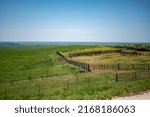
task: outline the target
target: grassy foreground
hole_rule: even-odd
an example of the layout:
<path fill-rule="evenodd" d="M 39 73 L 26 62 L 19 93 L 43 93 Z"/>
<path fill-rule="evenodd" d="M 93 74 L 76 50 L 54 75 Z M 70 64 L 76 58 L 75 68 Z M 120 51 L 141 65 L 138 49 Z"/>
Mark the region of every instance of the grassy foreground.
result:
<path fill-rule="evenodd" d="M 37 79 L 31 80 L 24 80 L 11 83 L 2 83 L 0 86 L 0 99 L 53 99 L 103 99 L 110 99 L 115 96 L 122 96 L 135 94 L 139 92 L 140 91 L 144 91 L 150 89 L 150 79 L 146 80 L 142 80 L 131 82 L 129 82 L 115 83 L 115 79 L 113 74 L 109 74 L 89 73 L 83 74 L 85 73 L 79 73 L 81 74 L 71 75 L 67 75 L 51 77 Z"/>

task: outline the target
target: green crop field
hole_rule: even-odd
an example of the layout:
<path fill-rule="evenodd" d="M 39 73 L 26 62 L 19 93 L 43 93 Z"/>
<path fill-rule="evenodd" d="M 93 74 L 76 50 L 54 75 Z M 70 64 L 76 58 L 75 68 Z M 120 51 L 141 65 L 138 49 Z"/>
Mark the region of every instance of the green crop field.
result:
<path fill-rule="evenodd" d="M 98 51 L 104 52 L 109 51 L 109 53 L 105 53 L 89 56 L 80 56 L 70 58 L 74 60 L 91 63 L 115 63 L 122 62 L 134 64 L 144 63 L 145 64 L 150 64 L 149 46 L 138 46 L 140 50 L 135 50 L 136 46 L 126 46 L 123 51 L 128 54 L 127 56 L 116 53 L 111 53 L 117 50 L 117 52 L 121 50 L 121 47 L 102 46 L 86 45 L 8 45 L 0 45 L 0 99 L 110 99 L 116 96 L 122 96 L 135 94 L 141 91 L 150 90 L 150 80 L 149 78 L 142 80 L 123 82 L 116 83 L 116 71 L 110 70 L 106 71 L 95 71 L 89 72 L 76 66 L 63 62 L 60 58 L 56 53 L 61 52 L 67 57 L 69 57 L 69 54 L 77 54 L 79 55 L 85 53 L 100 52 Z M 141 48 L 146 50 L 140 51 Z M 117 71 L 117 72 L 126 72 L 124 71 Z"/>

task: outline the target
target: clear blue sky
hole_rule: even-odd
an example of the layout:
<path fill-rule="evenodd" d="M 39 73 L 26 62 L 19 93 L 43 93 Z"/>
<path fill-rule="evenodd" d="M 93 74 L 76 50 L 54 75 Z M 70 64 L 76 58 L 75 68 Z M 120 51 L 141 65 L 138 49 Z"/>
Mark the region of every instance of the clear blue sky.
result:
<path fill-rule="evenodd" d="M 0 41 L 87 41 L 110 42 L 150 42 L 150 0 L 0 0 Z"/>

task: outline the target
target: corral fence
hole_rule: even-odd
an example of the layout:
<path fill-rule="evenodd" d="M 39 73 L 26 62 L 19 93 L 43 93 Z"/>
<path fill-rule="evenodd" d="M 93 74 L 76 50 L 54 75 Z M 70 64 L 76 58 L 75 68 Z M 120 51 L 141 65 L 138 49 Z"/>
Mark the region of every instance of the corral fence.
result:
<path fill-rule="evenodd" d="M 126 51 L 126 49 L 122 48 L 114 50 L 105 50 L 95 51 L 89 52 L 85 52 L 81 53 L 83 52 L 79 53 L 69 53 L 69 56 L 70 58 L 84 56 L 95 56 L 103 54 L 119 53 L 123 55 L 132 55 L 130 56 L 135 55 L 142 55 L 142 52 L 140 51 L 133 51 L 129 52 L 131 51 Z"/>
<path fill-rule="evenodd" d="M 90 68 L 89 64 L 87 63 L 77 61 L 66 58 L 64 55 L 59 52 L 56 53 L 60 56 L 62 60 L 68 63 L 79 67 L 85 70 L 90 71 L 91 71 Z"/>
<path fill-rule="evenodd" d="M 73 57 L 86 56 L 90 56 L 104 54 L 116 53 L 120 53 L 121 51 L 121 49 L 116 49 L 118 50 L 108 50 L 94 51 L 90 52 L 78 53 L 72 53 L 74 54 L 69 53 L 69 57 L 72 58 Z"/>
<path fill-rule="evenodd" d="M 150 70 L 150 64 L 125 64 L 121 63 L 115 64 L 90 64 L 83 62 L 76 61 L 66 57 L 62 54 L 59 52 L 56 53 L 60 56 L 61 60 L 62 60 L 68 63 L 79 67 L 88 71 L 101 70 Z"/>
<path fill-rule="evenodd" d="M 150 64 L 90 64 L 90 68 L 91 72 L 93 70 L 150 70 Z"/>
<path fill-rule="evenodd" d="M 116 74 L 116 82 L 122 82 L 129 81 L 133 81 L 145 79 L 149 79 L 150 77 L 150 72 L 148 71 L 139 71 L 137 72 L 124 73 L 120 73 Z"/>

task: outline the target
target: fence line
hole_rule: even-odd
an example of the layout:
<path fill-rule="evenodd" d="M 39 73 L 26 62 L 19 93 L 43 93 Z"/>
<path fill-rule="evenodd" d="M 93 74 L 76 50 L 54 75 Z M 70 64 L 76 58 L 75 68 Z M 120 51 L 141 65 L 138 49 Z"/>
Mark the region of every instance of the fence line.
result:
<path fill-rule="evenodd" d="M 86 56 L 90 56 L 103 54 L 114 53 L 122 52 L 121 51 L 121 49 L 118 49 L 114 50 L 108 50 L 94 51 L 90 52 L 78 53 L 69 53 L 69 57 L 72 58 L 73 57 Z"/>
<path fill-rule="evenodd" d="M 62 60 L 68 63 L 79 67 L 88 71 L 99 70 L 150 70 L 150 64 L 118 64 L 120 63 L 116 64 L 90 64 L 78 61 L 73 60 L 64 56 L 64 55 L 59 52 L 56 53 L 61 57 Z"/>
<path fill-rule="evenodd" d="M 90 68 L 89 64 L 82 62 L 77 61 L 70 59 L 66 58 L 64 55 L 59 52 L 56 53 L 60 56 L 62 60 L 68 63 L 79 67 L 85 70 L 90 71 L 91 71 Z"/>
<path fill-rule="evenodd" d="M 150 79 L 150 75 L 149 71 L 140 71 L 136 72 L 125 73 L 111 74 L 106 74 L 102 77 L 98 77 L 100 78 L 98 80 L 96 76 L 94 81 L 92 77 L 87 77 L 83 79 L 85 80 L 79 80 L 71 81 L 67 80 L 65 83 L 64 80 L 60 81 L 56 82 L 58 81 L 47 83 L 50 85 L 46 85 L 41 82 L 34 82 L 33 81 L 34 85 L 25 85 L 17 90 L 14 90 L 14 88 L 7 87 L 7 88 L 0 90 L 0 99 L 30 99 L 35 99 L 35 97 L 38 99 L 42 99 L 43 96 L 53 96 L 53 93 L 51 93 L 47 94 L 47 90 L 48 91 L 54 90 L 53 87 L 58 87 L 58 94 L 60 90 L 64 90 L 63 91 L 82 88 L 87 88 L 87 89 L 94 86 L 105 86 L 108 84 L 114 84 L 114 85 L 119 82 L 127 83 L 125 82 L 128 81 L 134 81 L 144 79 Z M 16 84 L 12 85 L 10 85 L 14 87 L 15 85 Z M 24 93 L 24 89 L 26 89 L 25 91 Z M 21 84 L 20 84 L 21 86 L 23 85 Z M 115 76 L 116 74 L 116 78 Z M 33 95 L 33 98 L 32 97 Z"/>
<path fill-rule="evenodd" d="M 150 70 L 150 64 L 90 64 L 90 69 L 93 70 Z"/>
<path fill-rule="evenodd" d="M 148 71 L 140 71 L 136 72 L 124 73 L 120 73 L 116 74 L 116 82 L 127 81 L 133 81 L 137 80 L 146 79 L 150 78 L 150 72 Z"/>

